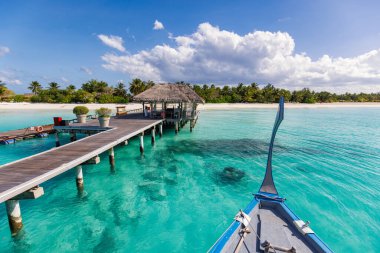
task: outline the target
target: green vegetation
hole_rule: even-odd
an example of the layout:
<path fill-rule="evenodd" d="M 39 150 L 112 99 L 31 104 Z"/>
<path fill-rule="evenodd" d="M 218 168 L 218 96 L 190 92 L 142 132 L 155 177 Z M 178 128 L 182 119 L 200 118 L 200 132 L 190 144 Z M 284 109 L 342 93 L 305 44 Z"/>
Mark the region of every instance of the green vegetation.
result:
<path fill-rule="evenodd" d="M 6 84 L 2 81 L 0 79 L 0 101 L 6 100 L 15 96 L 14 92 L 10 90 L 6 87 Z"/>
<path fill-rule="evenodd" d="M 277 88 L 270 84 L 260 88 L 258 84 L 254 83 L 247 85 L 241 83 L 236 86 L 194 85 L 183 82 L 177 82 L 177 84 L 183 84 L 191 86 L 197 94 L 201 96 L 207 103 L 276 103 L 282 95 L 286 102 L 303 103 L 318 103 L 341 102 L 380 102 L 380 92 L 368 94 L 362 93 L 357 94 L 353 93 L 338 94 L 325 91 L 317 92 L 311 90 L 307 88 L 301 90 L 291 91 L 285 89 Z M 63 89 L 58 83 L 54 82 L 49 83 L 47 88 L 43 89 L 41 84 L 36 81 L 31 82 L 28 88 L 32 91 L 33 95 L 16 95 L 6 87 L 5 83 L 0 81 L 0 101 L 19 102 L 25 101 L 49 103 L 128 103 L 132 97 L 155 85 L 154 81 L 143 81 L 140 79 L 133 79 L 129 84 L 128 92 L 124 83 L 119 83 L 114 87 L 110 86 L 105 82 L 92 79 L 87 82 L 82 84 L 80 89 L 76 89 L 75 85 L 70 85 Z"/>
<path fill-rule="evenodd" d="M 132 95 L 134 96 L 148 89 L 154 85 L 156 84 L 152 81 L 145 82 L 140 79 L 133 79 L 130 85 L 129 89 Z"/>
<path fill-rule="evenodd" d="M 28 89 L 32 91 L 33 94 L 37 95 L 42 89 L 41 83 L 40 85 L 37 81 L 34 81 L 29 85 Z"/>
<path fill-rule="evenodd" d="M 6 90 L 7 90 L 6 85 L 4 82 L 0 81 L 0 96 L 3 96 Z"/>
<path fill-rule="evenodd" d="M 73 108 L 73 113 L 76 115 L 84 115 L 88 114 L 89 110 L 86 106 L 77 106 Z"/>
<path fill-rule="evenodd" d="M 343 102 L 380 102 L 380 92 L 368 94 L 363 93 L 357 94 L 348 93 L 337 95 L 339 94 L 331 93 L 326 91 L 316 92 L 306 88 L 301 90 L 291 91 L 284 89 L 277 88 L 270 84 L 260 88 L 256 82 L 249 85 L 245 85 L 241 83 L 236 86 L 223 86 L 223 87 L 212 85 L 192 85 L 183 81 L 175 83 L 177 84 L 190 85 L 196 93 L 200 96 L 208 103 L 277 103 L 282 95 L 286 102 L 303 103 L 320 103 Z M 135 78 L 130 84 L 130 91 L 134 96 L 140 93 L 154 85 L 152 81 L 145 82 Z"/>
<path fill-rule="evenodd" d="M 123 83 L 119 83 L 115 88 L 111 86 L 107 83 L 103 81 L 98 81 L 93 79 L 82 84 L 80 89 L 76 90 L 75 85 L 68 85 L 65 89 L 61 89 L 59 84 L 55 82 L 48 83 L 48 89 L 41 89 L 42 85 L 40 85 L 37 81 L 33 81 L 28 88 L 35 94 L 29 99 L 33 102 L 56 103 L 126 103 L 130 100 L 130 96 L 127 92 Z"/>
<path fill-rule="evenodd" d="M 99 118 L 100 117 L 107 118 L 111 116 L 112 110 L 108 108 L 102 107 L 100 108 L 95 111 Z"/>
<path fill-rule="evenodd" d="M 261 88 L 255 83 L 248 85 L 240 84 L 235 87 L 223 86 L 225 87 L 218 87 L 214 85 L 209 86 L 205 85 L 201 86 L 195 84 L 193 87 L 197 94 L 201 96 L 207 103 L 274 103 L 278 102 L 280 97 L 283 96 L 286 102 L 305 103 L 319 103 L 342 102 L 380 102 L 380 92 L 368 94 L 360 93 L 361 94 L 351 93 L 339 94 L 331 93 L 326 91 L 318 92 L 313 91 L 307 88 L 295 91 L 291 91 L 284 89 L 275 88 L 273 85 L 269 84 L 262 88 Z"/>

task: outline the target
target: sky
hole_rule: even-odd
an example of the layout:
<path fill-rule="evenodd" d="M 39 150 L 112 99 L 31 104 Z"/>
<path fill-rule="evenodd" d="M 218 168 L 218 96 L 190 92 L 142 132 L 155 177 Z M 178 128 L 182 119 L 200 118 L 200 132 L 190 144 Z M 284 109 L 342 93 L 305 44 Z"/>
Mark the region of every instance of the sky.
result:
<path fill-rule="evenodd" d="M 127 84 L 134 78 L 159 82 L 171 82 L 182 81 L 200 84 L 235 85 L 241 82 L 248 84 L 254 82 L 264 85 L 270 83 L 278 87 L 294 90 L 306 87 L 317 91 L 324 90 L 340 93 L 347 92 L 380 92 L 380 1 L 325 0 L 305 1 L 286 0 L 214 1 L 209 0 L 169 1 L 127 1 L 65 1 L 14 0 L 0 2 L 0 79 L 11 89 L 18 93 L 28 92 L 27 88 L 31 81 L 38 81 L 44 86 L 53 81 L 57 82 L 63 87 L 73 84 L 79 88 L 81 84 L 91 79 L 103 80 L 114 86 L 120 81 Z"/>

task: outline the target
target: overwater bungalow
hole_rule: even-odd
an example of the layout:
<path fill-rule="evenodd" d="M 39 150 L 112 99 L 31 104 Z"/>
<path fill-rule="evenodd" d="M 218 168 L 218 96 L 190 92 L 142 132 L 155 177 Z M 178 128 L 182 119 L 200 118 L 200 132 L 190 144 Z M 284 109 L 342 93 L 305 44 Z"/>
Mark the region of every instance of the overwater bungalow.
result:
<path fill-rule="evenodd" d="M 142 103 L 145 117 L 165 119 L 165 124 L 174 124 L 176 131 L 190 120 L 190 130 L 192 131 L 198 117 L 199 112 L 197 109 L 197 105 L 205 102 L 202 98 L 187 85 L 177 84 L 158 84 L 139 94 L 134 97 L 132 101 Z"/>

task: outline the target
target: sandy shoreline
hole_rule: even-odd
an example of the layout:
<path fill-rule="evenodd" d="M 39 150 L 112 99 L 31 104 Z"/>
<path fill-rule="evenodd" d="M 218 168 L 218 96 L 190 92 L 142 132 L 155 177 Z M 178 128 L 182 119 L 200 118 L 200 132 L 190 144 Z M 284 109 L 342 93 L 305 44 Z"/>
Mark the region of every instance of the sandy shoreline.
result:
<path fill-rule="evenodd" d="M 0 110 L 71 110 L 79 104 L 56 104 L 34 103 L 0 103 Z M 285 106 L 287 109 L 308 108 L 312 109 L 313 108 L 380 108 L 380 103 L 338 103 L 308 104 L 286 103 Z M 226 103 L 222 104 L 209 104 L 199 105 L 198 108 L 200 110 L 224 110 L 243 109 L 264 108 L 277 108 L 278 104 L 245 104 L 241 103 L 235 104 L 229 104 Z M 91 110 L 93 110 L 102 107 L 106 107 L 110 108 L 115 109 L 115 107 L 120 105 L 125 106 L 127 110 L 142 108 L 142 104 L 130 103 L 126 105 L 124 104 L 84 104 Z"/>

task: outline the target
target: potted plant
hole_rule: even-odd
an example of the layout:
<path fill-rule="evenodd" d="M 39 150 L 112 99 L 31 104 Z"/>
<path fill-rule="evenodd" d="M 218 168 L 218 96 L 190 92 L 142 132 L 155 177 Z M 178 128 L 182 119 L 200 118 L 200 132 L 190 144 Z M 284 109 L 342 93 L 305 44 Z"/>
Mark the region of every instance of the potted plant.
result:
<path fill-rule="evenodd" d="M 108 127 L 109 125 L 110 118 L 112 111 L 112 110 L 108 108 L 103 107 L 101 108 L 96 110 L 96 114 L 98 115 L 98 119 L 101 127 Z"/>
<path fill-rule="evenodd" d="M 88 115 L 89 109 L 85 106 L 77 106 L 73 108 L 73 113 L 76 115 L 78 123 L 86 123 L 87 113 Z"/>

